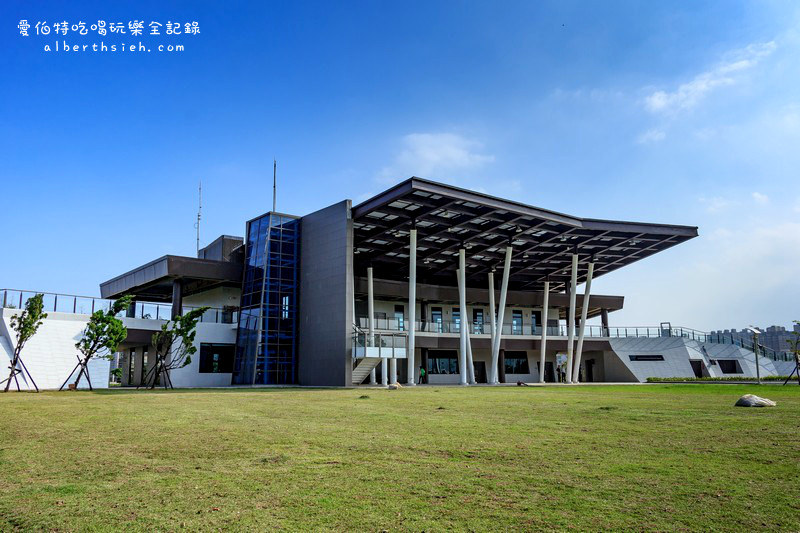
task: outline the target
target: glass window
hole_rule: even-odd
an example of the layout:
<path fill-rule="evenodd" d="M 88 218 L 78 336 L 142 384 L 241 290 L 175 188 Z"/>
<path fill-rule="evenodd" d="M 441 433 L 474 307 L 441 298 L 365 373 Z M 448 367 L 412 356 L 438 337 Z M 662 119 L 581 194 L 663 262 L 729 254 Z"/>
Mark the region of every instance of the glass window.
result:
<path fill-rule="evenodd" d="M 248 224 L 247 246 L 245 252 L 245 288 L 241 301 L 236 345 L 232 364 L 226 363 L 224 354 L 210 355 L 203 361 L 203 368 L 210 372 L 225 372 L 226 364 L 234 372 L 233 383 L 242 384 L 296 384 L 296 314 L 299 226 L 297 218 L 268 214 Z"/>
<path fill-rule="evenodd" d="M 512 310 L 512 335 L 517 335 L 522 334 L 523 322 L 523 316 L 521 310 Z"/>
<path fill-rule="evenodd" d="M 632 361 L 664 361 L 663 355 L 653 355 L 649 354 L 647 355 L 630 355 L 629 358 Z"/>
<path fill-rule="evenodd" d="M 484 331 L 484 315 L 482 309 L 473 309 L 473 332 L 476 334 L 482 334 Z"/>
<path fill-rule="evenodd" d="M 453 329 L 452 333 L 460 333 L 461 317 L 460 308 L 453 308 L 452 311 Z"/>
<path fill-rule="evenodd" d="M 505 351 L 505 374 L 530 374 L 527 352 L 523 351 Z"/>
<path fill-rule="evenodd" d="M 432 351 L 429 352 L 428 361 L 428 374 L 459 374 L 457 351 Z"/>
<path fill-rule="evenodd" d="M 431 318 L 433 325 L 433 332 L 441 333 L 443 330 L 443 315 L 441 307 L 433 307 L 431 310 Z"/>
<path fill-rule="evenodd" d="M 199 368 L 199 373 L 232 373 L 235 348 L 234 344 L 208 343 L 201 343 L 200 349 Z"/>
<path fill-rule="evenodd" d="M 399 331 L 404 331 L 404 305 L 395 305 L 395 310 L 394 314 L 396 325 L 396 329 Z"/>
<path fill-rule="evenodd" d="M 722 373 L 727 374 L 741 374 L 742 372 L 741 367 L 738 361 L 734 359 L 730 360 L 721 359 L 717 359 L 717 363 Z"/>

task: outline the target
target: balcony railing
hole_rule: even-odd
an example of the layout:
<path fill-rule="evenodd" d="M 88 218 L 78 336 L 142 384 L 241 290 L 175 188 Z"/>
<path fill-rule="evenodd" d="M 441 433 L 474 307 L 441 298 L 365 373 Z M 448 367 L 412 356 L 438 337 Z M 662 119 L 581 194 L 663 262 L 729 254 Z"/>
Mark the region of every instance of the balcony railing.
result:
<path fill-rule="evenodd" d="M 617 338 L 640 337 L 647 338 L 670 337 L 679 337 L 706 343 L 735 345 L 753 352 L 753 342 L 730 334 L 708 333 L 684 327 L 605 327 L 598 325 L 586 325 L 583 335 L 587 338 Z M 415 327 L 415 331 L 433 333 L 460 334 L 461 322 L 427 321 L 428 322 L 417 321 Z M 522 335 L 541 336 L 543 327 L 511 322 L 502 325 L 502 336 Z M 398 317 L 393 319 L 375 319 L 374 328 L 378 331 L 407 331 L 409 321 Z M 774 350 L 758 343 L 758 355 L 777 361 L 793 361 L 791 354 Z M 468 323 L 470 334 L 479 335 L 488 335 L 492 332 L 489 322 L 472 322 Z M 567 325 L 547 326 L 547 336 L 568 337 Z M 368 329 L 368 317 L 358 317 L 358 324 L 361 329 Z M 578 335 L 577 325 L 574 334 Z"/>
<path fill-rule="evenodd" d="M 91 314 L 98 310 L 109 310 L 115 300 L 84 296 L 10 289 L 0 289 L 0 302 L 3 308 L 15 308 L 22 309 L 29 298 L 37 294 L 43 294 L 43 306 L 45 312 L 56 312 L 74 314 Z M 170 320 L 172 309 L 171 304 L 136 301 L 129 310 L 118 313 L 118 317 L 160 320 Z M 238 323 L 238 308 L 209 308 L 201 317 L 200 322 L 209 323 Z M 183 306 L 183 313 L 199 308 L 201 306 Z"/>

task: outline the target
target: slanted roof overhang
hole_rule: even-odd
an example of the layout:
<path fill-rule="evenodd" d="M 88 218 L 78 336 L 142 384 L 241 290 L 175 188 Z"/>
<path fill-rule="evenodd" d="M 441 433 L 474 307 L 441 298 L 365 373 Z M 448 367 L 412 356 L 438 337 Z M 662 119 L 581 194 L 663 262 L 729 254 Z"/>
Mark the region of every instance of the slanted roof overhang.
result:
<path fill-rule="evenodd" d="M 174 279 L 181 279 L 184 296 L 222 286 L 241 287 L 243 265 L 236 263 L 171 255 L 167 255 L 100 284 L 101 298 L 115 298 L 125 295 L 132 295 L 138 299 L 152 301 L 170 301 L 172 297 L 172 288 Z"/>
<path fill-rule="evenodd" d="M 697 227 L 580 218 L 419 178 L 413 177 L 352 208 L 354 243 L 354 262 L 357 275 L 361 275 L 372 265 L 377 278 L 407 280 L 409 229 L 417 228 L 417 278 L 419 283 L 455 285 L 459 248 L 466 248 L 467 286 L 485 287 L 488 273 L 496 268 L 501 274 L 506 246 L 511 245 L 513 250 L 509 287 L 513 290 L 543 290 L 543 281 L 550 279 L 552 292 L 564 289 L 569 284 L 572 253 L 578 253 L 580 260 L 578 283 L 585 281 L 588 260 L 593 257 L 595 278 L 697 236 Z"/>

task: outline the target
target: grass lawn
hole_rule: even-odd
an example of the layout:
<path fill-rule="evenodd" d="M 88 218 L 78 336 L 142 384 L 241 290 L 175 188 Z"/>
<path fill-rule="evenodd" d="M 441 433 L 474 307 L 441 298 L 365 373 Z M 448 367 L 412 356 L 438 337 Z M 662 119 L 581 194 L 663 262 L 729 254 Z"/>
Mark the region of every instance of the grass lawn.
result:
<path fill-rule="evenodd" d="M 259 529 L 410 530 L 573 529 L 799 530 L 800 522 L 800 387 L 745 385 L 656 385 L 639 386 L 423 388 L 397 390 L 319 390 L 275 389 L 153 392 L 135 391 L 16 393 L 0 396 L 0 529 L 96 530 Z M 734 408 L 735 399 L 750 391 L 778 401 L 777 408 Z"/>

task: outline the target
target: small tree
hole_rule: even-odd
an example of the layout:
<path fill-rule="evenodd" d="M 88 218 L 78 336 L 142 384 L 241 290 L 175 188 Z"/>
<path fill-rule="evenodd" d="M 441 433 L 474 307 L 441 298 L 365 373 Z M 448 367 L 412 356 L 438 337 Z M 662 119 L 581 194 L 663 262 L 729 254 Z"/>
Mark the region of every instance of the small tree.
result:
<path fill-rule="evenodd" d="M 784 385 L 788 382 L 792 374 L 797 374 L 798 384 L 800 386 L 800 332 L 796 327 L 791 333 L 793 337 L 787 341 L 790 347 L 790 351 L 793 355 L 795 364 L 795 368 L 784 383 Z M 800 325 L 800 321 L 796 320 L 792 322 L 796 325 Z"/>
<path fill-rule="evenodd" d="M 43 312 L 43 294 L 40 293 L 28 299 L 25 304 L 25 308 L 21 313 L 14 315 L 11 319 L 11 327 L 17 334 L 15 347 L 10 367 L 10 373 L 5 385 L 4 392 L 8 391 L 10 387 L 12 378 L 16 384 L 18 392 L 20 389 L 17 375 L 24 371 L 38 393 L 38 387 L 22 361 L 20 354 L 25 344 L 37 331 L 42 322 L 48 315 Z"/>
<path fill-rule="evenodd" d="M 59 390 L 63 389 L 69 379 L 79 370 L 73 386 L 77 388 L 81 379 L 85 374 L 90 390 L 93 390 L 88 370 L 88 364 L 93 357 L 102 357 L 110 360 L 120 343 L 124 341 L 127 336 L 127 329 L 116 315 L 130 307 L 132 300 L 132 296 L 123 296 L 114 302 L 107 311 L 100 310 L 93 312 L 80 340 L 75 345 L 82 355 L 78 356 L 78 363 Z"/>
<path fill-rule="evenodd" d="M 191 363 L 191 357 L 197 350 L 194 344 L 197 324 L 202 316 L 210 307 L 203 307 L 193 310 L 162 325 L 161 329 L 152 336 L 151 343 L 155 351 L 155 363 L 147 373 L 144 382 L 150 389 L 154 389 L 162 376 L 164 388 L 174 388 L 170 378 L 170 371 L 185 367 Z"/>

